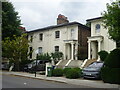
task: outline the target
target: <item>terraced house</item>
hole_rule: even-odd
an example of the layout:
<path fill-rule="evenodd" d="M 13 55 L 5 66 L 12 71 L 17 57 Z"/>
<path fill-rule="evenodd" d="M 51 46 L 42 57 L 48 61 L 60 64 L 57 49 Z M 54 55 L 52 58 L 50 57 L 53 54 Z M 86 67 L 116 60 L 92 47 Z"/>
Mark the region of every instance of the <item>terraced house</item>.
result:
<path fill-rule="evenodd" d="M 57 25 L 50 26 L 34 30 L 28 32 L 28 39 L 31 40 L 29 50 L 35 49 L 30 57 L 31 59 L 35 59 L 36 57 L 36 53 L 34 52 L 38 51 L 39 54 L 44 53 L 50 53 L 59 51 L 63 53 L 64 60 L 82 60 L 87 58 L 88 56 L 88 50 L 87 37 L 90 37 L 90 28 L 78 22 L 69 22 L 67 18 L 63 15 L 59 14 L 57 18 Z"/>

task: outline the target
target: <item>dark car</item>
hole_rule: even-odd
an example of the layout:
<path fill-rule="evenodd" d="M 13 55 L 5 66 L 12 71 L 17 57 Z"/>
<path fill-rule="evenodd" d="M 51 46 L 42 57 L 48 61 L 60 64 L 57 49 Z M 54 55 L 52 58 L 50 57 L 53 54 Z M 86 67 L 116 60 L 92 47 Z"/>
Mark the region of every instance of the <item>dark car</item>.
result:
<path fill-rule="evenodd" d="M 9 70 L 9 63 L 7 62 L 2 62 L 1 66 L 2 70 Z"/>
<path fill-rule="evenodd" d="M 25 65 L 24 67 L 24 71 L 30 72 L 33 71 L 33 72 L 36 71 L 45 71 L 46 63 L 51 61 L 47 60 L 34 60 L 34 61 L 30 63 Z M 37 65 L 36 66 L 36 64 L 37 64 Z"/>
<path fill-rule="evenodd" d="M 101 68 L 103 67 L 104 63 L 102 61 L 99 61 L 95 62 L 89 65 L 88 67 L 84 68 L 83 67 L 82 73 L 84 78 L 89 78 L 100 79 L 101 78 L 100 75 Z"/>

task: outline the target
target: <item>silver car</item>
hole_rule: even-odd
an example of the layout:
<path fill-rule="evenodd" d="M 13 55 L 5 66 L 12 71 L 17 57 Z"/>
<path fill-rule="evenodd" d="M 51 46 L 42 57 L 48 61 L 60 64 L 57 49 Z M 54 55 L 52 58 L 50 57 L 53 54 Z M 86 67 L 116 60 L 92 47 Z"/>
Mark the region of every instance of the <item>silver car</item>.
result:
<path fill-rule="evenodd" d="M 83 68 L 82 73 L 83 77 L 85 78 L 89 78 L 100 79 L 101 78 L 100 75 L 101 68 L 103 67 L 104 62 L 100 61 L 96 61 L 98 62 L 95 62 L 91 64 L 87 67 L 85 68 Z"/>

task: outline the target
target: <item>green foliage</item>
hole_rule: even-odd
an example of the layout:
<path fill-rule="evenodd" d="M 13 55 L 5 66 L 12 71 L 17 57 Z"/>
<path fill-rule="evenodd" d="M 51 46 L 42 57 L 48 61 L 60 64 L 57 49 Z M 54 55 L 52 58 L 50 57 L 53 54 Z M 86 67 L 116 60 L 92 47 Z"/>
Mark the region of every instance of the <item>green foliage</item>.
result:
<path fill-rule="evenodd" d="M 53 69 L 52 74 L 54 76 L 63 76 L 63 69 L 59 68 L 55 68 L 57 69 Z"/>
<path fill-rule="evenodd" d="M 28 42 L 29 42 L 26 37 L 28 35 L 24 34 L 18 37 L 15 35 L 12 37 L 15 39 L 11 40 L 8 36 L 8 38 L 4 38 L 6 39 L 2 42 L 2 47 L 3 55 L 2 53 L 3 57 L 7 57 L 5 58 L 9 59 L 10 62 L 14 63 L 15 67 L 15 70 L 19 70 L 19 66 L 20 62 L 25 61 L 23 60 L 27 60 L 27 58 L 30 54 L 31 52 L 28 53 L 28 46 L 29 48 Z"/>
<path fill-rule="evenodd" d="M 109 83 L 116 84 L 120 84 L 120 68 L 115 68 L 103 67 L 101 70 L 101 77 L 104 82 Z"/>
<path fill-rule="evenodd" d="M 118 3 L 117 2 L 113 2 L 113 3 L 110 4 L 112 5 L 108 4 L 107 5 L 107 11 L 104 11 L 103 16 L 105 27 L 109 28 L 108 29 L 108 32 L 110 36 L 110 38 L 117 42 L 117 46 L 120 47 L 120 8 L 118 7 Z"/>
<path fill-rule="evenodd" d="M 39 60 L 51 60 L 51 56 L 47 53 L 45 53 L 43 54 L 37 55 L 36 59 Z"/>
<path fill-rule="evenodd" d="M 106 82 L 111 83 L 115 83 L 120 84 L 120 49 L 114 49 L 114 50 L 110 52 L 110 53 L 107 57 L 104 62 L 104 66 L 101 70 L 101 76 L 103 81 Z"/>
<path fill-rule="evenodd" d="M 82 71 L 80 68 L 72 68 L 70 69 L 66 72 L 66 78 L 75 79 L 81 77 L 82 73 L 81 75 Z"/>
<path fill-rule="evenodd" d="M 66 68 L 63 69 L 63 72 L 65 76 L 67 72 L 67 71 L 71 69 L 71 68 L 66 67 Z"/>
<path fill-rule="evenodd" d="M 120 49 L 114 49 L 114 50 L 110 52 L 110 53 L 105 60 L 105 66 L 112 68 L 120 68 Z"/>
<path fill-rule="evenodd" d="M 55 61 L 56 59 L 61 60 L 59 59 L 63 57 L 63 53 L 61 52 L 54 52 L 56 53 L 51 53 L 51 56 Z"/>
<path fill-rule="evenodd" d="M 12 3 L 5 1 L 7 2 L 2 2 L 2 37 L 3 41 L 6 37 L 10 37 L 10 39 L 13 39 L 13 35 L 18 35 L 16 36 L 21 35 L 21 31 L 20 28 L 21 22 L 20 24 L 21 21 L 19 15 L 18 17 L 18 12 L 16 12 L 12 4 Z"/>
<path fill-rule="evenodd" d="M 99 52 L 98 53 L 99 57 L 100 56 L 101 61 L 105 61 L 106 57 L 107 57 L 108 53 L 107 51 L 101 51 Z"/>

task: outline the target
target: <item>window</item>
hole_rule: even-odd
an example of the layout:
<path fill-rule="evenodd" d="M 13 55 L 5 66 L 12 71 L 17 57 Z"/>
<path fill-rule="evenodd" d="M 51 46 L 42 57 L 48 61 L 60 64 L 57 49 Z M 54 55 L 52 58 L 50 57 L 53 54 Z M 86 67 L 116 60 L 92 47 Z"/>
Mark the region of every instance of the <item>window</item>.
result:
<path fill-rule="evenodd" d="M 30 47 L 30 60 L 32 57 L 32 47 Z"/>
<path fill-rule="evenodd" d="M 74 29 L 71 29 L 71 38 L 74 39 Z"/>
<path fill-rule="evenodd" d="M 59 52 L 59 46 L 55 46 L 55 52 Z"/>
<path fill-rule="evenodd" d="M 43 33 L 39 34 L 39 38 L 42 42 L 43 38 Z"/>
<path fill-rule="evenodd" d="M 38 54 L 42 54 L 42 47 L 38 47 Z"/>
<path fill-rule="evenodd" d="M 60 31 L 55 31 L 55 38 L 60 38 Z"/>
<path fill-rule="evenodd" d="M 30 36 L 30 42 L 33 42 L 33 36 Z"/>
<path fill-rule="evenodd" d="M 100 24 L 96 24 L 95 29 L 96 29 L 96 33 L 100 32 Z"/>

